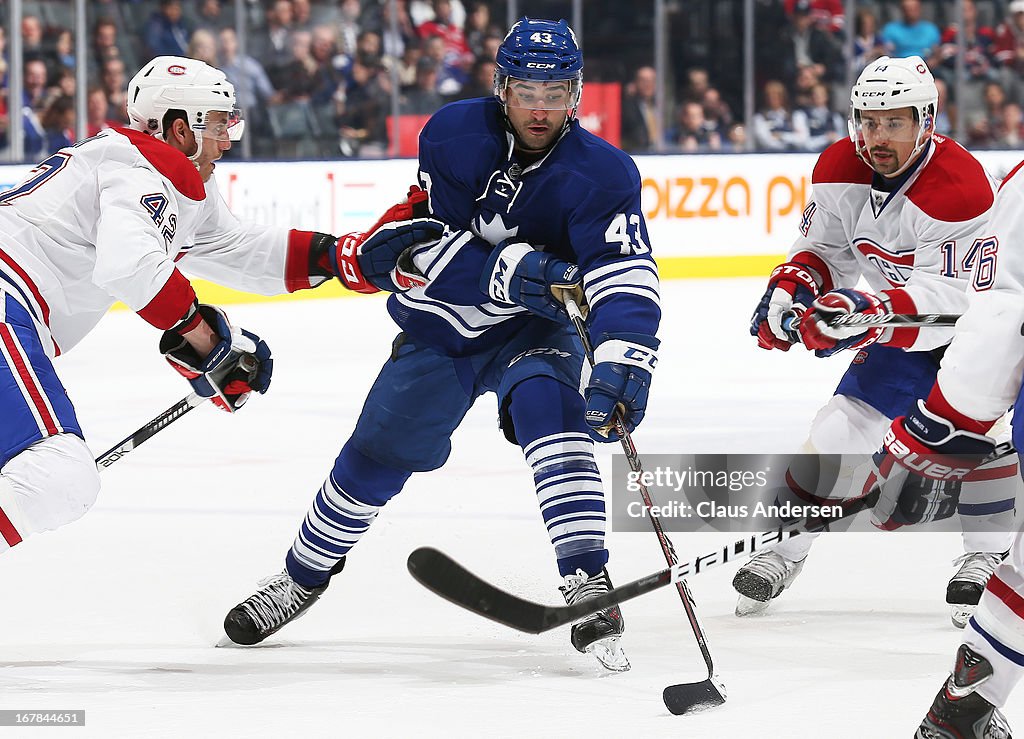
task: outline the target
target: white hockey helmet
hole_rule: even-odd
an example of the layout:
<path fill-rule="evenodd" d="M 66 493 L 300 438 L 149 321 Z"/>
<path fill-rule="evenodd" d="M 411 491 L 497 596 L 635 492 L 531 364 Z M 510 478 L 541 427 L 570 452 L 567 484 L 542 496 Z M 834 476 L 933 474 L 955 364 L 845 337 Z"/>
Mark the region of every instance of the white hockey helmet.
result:
<path fill-rule="evenodd" d="M 899 174 L 914 160 L 929 138 L 937 110 L 938 92 L 933 75 L 920 55 L 903 58 L 883 56 L 872 62 L 862 71 L 851 91 L 851 113 L 849 123 L 850 136 L 857 149 L 857 154 L 870 165 L 870 161 L 866 155 L 861 126 L 861 112 L 868 110 L 879 111 L 911 107 L 915 114 L 915 148 L 902 167 L 890 177 Z"/>
<path fill-rule="evenodd" d="M 188 124 L 199 141 L 204 135 L 219 140 L 239 141 L 244 130 L 244 124 L 237 109 L 234 88 L 221 71 L 199 60 L 173 56 L 160 56 L 147 63 L 129 82 L 127 93 L 127 111 L 131 128 L 162 138 L 164 116 L 170 110 L 182 110 L 186 115 Z M 208 125 L 208 114 L 214 111 L 227 113 L 227 121 L 213 126 Z"/>

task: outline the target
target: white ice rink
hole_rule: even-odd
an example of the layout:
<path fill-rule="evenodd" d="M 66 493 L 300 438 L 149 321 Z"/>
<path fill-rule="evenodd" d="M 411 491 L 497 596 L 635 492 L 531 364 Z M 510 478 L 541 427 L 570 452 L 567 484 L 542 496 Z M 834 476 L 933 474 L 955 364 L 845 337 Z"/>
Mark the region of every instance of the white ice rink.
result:
<path fill-rule="evenodd" d="M 909 738 L 945 675 L 961 635 L 950 624 L 943 593 L 960 543 L 954 534 L 843 534 L 821 539 L 796 585 L 761 619 L 740 621 L 733 616 L 732 566 L 708 571 L 691 583 L 728 698 L 726 705 L 699 715 L 675 718 L 662 706 L 661 691 L 667 684 L 704 679 L 704 666 L 674 590 L 665 589 L 624 605 L 631 673 L 604 675 L 593 660 L 572 650 L 566 628 L 538 636 L 520 634 L 460 610 L 422 589 L 406 574 L 405 557 L 416 546 L 436 545 L 497 584 L 529 598 L 559 603 L 557 573 L 522 455 L 498 433 L 493 395 L 480 400 L 454 438 L 454 452 L 444 470 L 414 477 L 403 493 L 389 504 L 316 607 L 259 648 L 216 648 L 226 610 L 252 591 L 258 579 L 279 570 L 299 523 L 347 435 L 395 333 L 380 298 L 232 306 L 231 318 L 266 338 L 276 359 L 273 388 L 234 417 L 201 407 L 104 472 L 100 501 L 84 519 L 55 533 L 35 536 L 0 557 L 0 709 L 47 710 L 86 709 L 86 728 L 0 730 L 0 734 L 117 737 L 636 737 L 864 739 Z M 818 360 L 800 350 L 787 353 L 758 351 L 746 325 L 764 280 L 670 282 L 664 286 L 663 348 L 646 421 L 634 437 L 640 452 L 786 451 L 797 447 L 814 412 L 829 396 L 849 357 Z M 157 333 L 131 313 L 112 313 L 82 345 L 56 362 L 97 454 L 185 395 L 188 389 L 156 353 Z M 665 566 L 653 533 L 611 533 L 611 575 L 620 584 Z M 673 536 L 683 559 L 733 539 L 730 535 Z M 1005 712 L 1024 727 L 1024 694 L 1018 693 Z M 600 450 L 606 470 L 617 444 Z"/>

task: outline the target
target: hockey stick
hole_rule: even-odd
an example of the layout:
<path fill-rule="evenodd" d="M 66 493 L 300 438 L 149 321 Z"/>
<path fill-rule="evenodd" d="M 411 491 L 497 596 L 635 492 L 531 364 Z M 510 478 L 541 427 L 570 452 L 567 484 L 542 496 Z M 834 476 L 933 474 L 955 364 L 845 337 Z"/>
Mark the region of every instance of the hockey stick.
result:
<path fill-rule="evenodd" d="M 637 597 L 727 563 L 741 556 L 747 556 L 762 550 L 770 545 L 801 534 L 819 531 L 836 522 L 850 518 L 874 506 L 880 495 L 880 488 L 876 486 L 863 497 L 844 502 L 842 516 L 827 519 L 809 517 L 790 522 L 772 530 L 749 535 L 730 544 L 612 589 L 606 593 L 570 606 L 549 606 L 523 599 L 503 591 L 467 570 L 444 553 L 432 548 L 418 548 L 408 557 L 408 569 L 415 579 L 440 596 L 468 610 L 519 631 L 537 634 L 565 625 L 588 614 Z M 1016 452 L 1011 441 L 998 444 L 982 464 L 989 464 Z"/>
<path fill-rule="evenodd" d="M 860 326 L 869 327 L 883 325 L 891 325 L 897 328 L 917 328 L 933 326 L 950 327 L 954 325 L 961 316 L 957 314 L 894 314 L 890 313 L 873 315 L 854 313 L 835 316 L 828 321 L 829 327 L 852 326 Z M 799 327 L 801 316 L 793 311 L 787 311 L 783 316 L 781 323 L 784 331 L 795 331 Z"/>
<path fill-rule="evenodd" d="M 208 399 L 195 393 L 191 393 L 107 451 L 95 459 L 96 465 L 102 469 L 108 467 L 133 450 L 138 446 Z"/>
<path fill-rule="evenodd" d="M 698 619 L 693 599 L 685 580 L 677 579 L 675 583 L 691 628 L 707 667 L 708 675 L 704 681 L 669 686 L 663 693 L 663 699 L 667 708 L 676 715 L 724 704 L 726 697 L 725 687 L 716 674 L 704 631 Z M 664 556 L 670 569 L 677 565 L 678 559 L 674 546 L 665 533 L 659 517 L 652 512 L 653 502 L 645 483 L 639 482 L 639 491 L 649 519 L 656 534 Z M 623 422 L 623 416 L 617 409 L 614 415 L 615 430 L 619 435 L 622 448 L 630 468 L 639 480 L 643 480 L 643 470 L 631 437 Z M 595 365 L 594 354 L 583 316 L 577 303 L 570 297 L 565 297 L 564 303 L 569 316 L 583 345 L 587 360 L 591 367 Z"/>
<path fill-rule="evenodd" d="M 163 412 L 110 449 L 95 459 L 96 465 L 102 469 L 107 468 L 150 438 L 190 411 L 204 402 L 208 398 L 193 392 Z M 251 376 L 258 366 L 253 355 L 245 354 L 240 357 L 236 366 L 228 370 L 225 374 L 232 372 L 239 368 Z"/>

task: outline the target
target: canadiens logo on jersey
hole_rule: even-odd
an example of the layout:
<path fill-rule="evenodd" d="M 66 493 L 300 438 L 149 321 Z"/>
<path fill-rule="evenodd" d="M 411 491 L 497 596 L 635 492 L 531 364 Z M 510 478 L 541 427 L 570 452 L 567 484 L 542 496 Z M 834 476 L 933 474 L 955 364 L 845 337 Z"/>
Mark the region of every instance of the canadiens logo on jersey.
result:
<path fill-rule="evenodd" d="M 854 248 L 862 254 L 872 266 L 874 266 L 892 287 L 902 286 L 906 283 L 913 271 L 915 260 L 915 254 L 913 249 L 903 252 L 889 250 L 871 239 L 859 238 L 854 243 Z"/>

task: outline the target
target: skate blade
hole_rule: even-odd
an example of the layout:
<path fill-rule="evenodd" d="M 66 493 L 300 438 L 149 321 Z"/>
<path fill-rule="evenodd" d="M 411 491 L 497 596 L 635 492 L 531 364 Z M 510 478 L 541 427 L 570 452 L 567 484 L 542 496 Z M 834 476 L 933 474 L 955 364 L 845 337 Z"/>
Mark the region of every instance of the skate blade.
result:
<path fill-rule="evenodd" d="M 741 594 L 738 597 L 735 609 L 735 614 L 738 618 L 764 615 L 767 611 L 772 601 L 761 601 L 749 598 Z"/>
<path fill-rule="evenodd" d="M 964 629 L 972 616 L 977 606 L 964 604 L 950 604 L 950 611 L 951 621 L 954 626 L 959 629 Z"/>
<path fill-rule="evenodd" d="M 588 646 L 586 652 L 594 656 L 603 667 L 614 672 L 624 672 L 630 670 L 631 666 L 625 653 L 619 644 L 619 637 L 615 636 L 599 640 Z"/>

